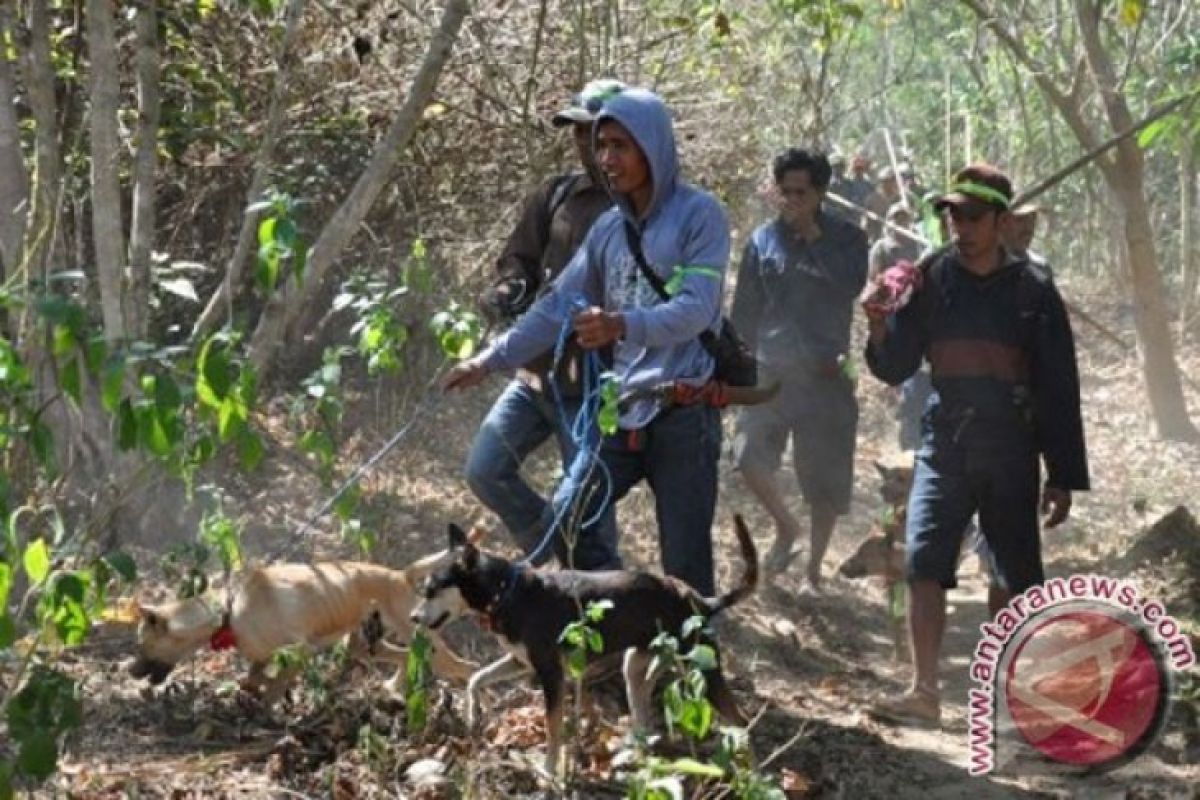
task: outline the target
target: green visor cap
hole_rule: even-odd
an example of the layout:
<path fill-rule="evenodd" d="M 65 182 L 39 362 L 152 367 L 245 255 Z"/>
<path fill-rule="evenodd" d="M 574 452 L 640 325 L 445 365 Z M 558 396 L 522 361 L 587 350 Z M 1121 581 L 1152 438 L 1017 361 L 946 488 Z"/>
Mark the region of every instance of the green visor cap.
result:
<path fill-rule="evenodd" d="M 943 195 L 935 201 L 934 206 L 939 210 L 949 205 L 958 205 L 974 201 L 993 205 L 1005 210 L 1009 208 L 1010 198 L 1000 191 L 992 187 L 976 182 L 964 181 L 953 184 L 947 193 Z"/>

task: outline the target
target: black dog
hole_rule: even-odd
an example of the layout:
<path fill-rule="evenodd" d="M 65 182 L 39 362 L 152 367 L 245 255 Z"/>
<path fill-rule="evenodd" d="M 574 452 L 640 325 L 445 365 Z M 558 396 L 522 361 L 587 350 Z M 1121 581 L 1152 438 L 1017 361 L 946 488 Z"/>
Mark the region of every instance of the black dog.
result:
<path fill-rule="evenodd" d="M 429 576 L 422 603 L 412 613 L 415 622 L 434 628 L 469 611 L 482 615 L 486 626 L 499 635 L 510 654 L 474 674 L 468 685 L 467 721 L 471 726 L 476 722 L 479 691 L 484 685 L 533 671 L 544 691 L 548 744 L 545 768 L 550 775 L 556 774 L 561 738 L 562 707 L 565 681 L 564 650 L 558 638 L 592 601 L 607 600 L 613 604 L 600 621 L 591 625 L 603 638 L 603 652 L 594 657 L 625 653 L 624 676 L 635 729 L 644 730 L 649 717 L 649 705 L 654 676 L 648 675 L 651 642 L 663 631 L 679 637 L 684 647 L 701 641 L 717 651 L 717 667 L 705 673 L 707 695 L 716 710 L 729 721 L 745 726 L 747 719 L 738 708 L 721 672 L 719 648 L 703 631 L 693 632 L 685 641 L 681 635 L 685 620 L 698 615 L 707 619 L 752 594 L 757 582 L 757 558 L 753 541 L 740 515 L 733 518 L 746 570 L 740 586 L 716 598 L 704 597 L 678 579 L 642 572 L 536 571 L 477 549 L 457 525 L 449 525 L 450 545 L 457 558 L 448 566 Z"/>

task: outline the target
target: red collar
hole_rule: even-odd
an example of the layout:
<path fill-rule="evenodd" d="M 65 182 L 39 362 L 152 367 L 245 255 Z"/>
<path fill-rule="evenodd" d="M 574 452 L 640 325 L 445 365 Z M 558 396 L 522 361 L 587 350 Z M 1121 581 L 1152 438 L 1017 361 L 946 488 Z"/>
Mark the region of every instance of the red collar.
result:
<path fill-rule="evenodd" d="M 502 586 L 495 596 L 481 614 L 483 627 L 490 632 L 497 632 L 499 628 L 499 615 L 503 608 L 512 597 L 522 570 L 520 563 L 513 563 L 510 568 L 506 584 Z"/>
<path fill-rule="evenodd" d="M 214 631 L 210 638 L 210 646 L 212 650 L 217 651 L 232 649 L 237 646 L 237 639 L 230 623 L 229 614 L 223 615 L 221 627 Z"/>

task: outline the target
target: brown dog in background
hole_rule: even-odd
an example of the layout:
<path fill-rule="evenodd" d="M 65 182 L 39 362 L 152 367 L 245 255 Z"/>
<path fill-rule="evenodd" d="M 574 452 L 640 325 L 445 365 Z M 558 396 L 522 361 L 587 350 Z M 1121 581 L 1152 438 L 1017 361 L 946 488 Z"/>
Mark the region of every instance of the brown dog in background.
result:
<path fill-rule="evenodd" d="M 876 461 L 875 466 L 881 477 L 880 495 L 886 505 L 877 527 L 838 568 L 839 574 L 850 579 L 869 577 L 880 578 L 886 589 L 895 660 L 899 663 L 909 662 L 910 658 L 906 619 L 908 599 L 905 547 L 908 497 L 913 483 L 914 469 L 912 452 L 905 452 L 893 463 Z M 959 560 L 960 564 L 971 551 L 980 555 L 980 575 L 992 581 L 983 544 L 977 542 L 963 548 Z M 968 526 L 971 535 L 964 538 L 964 543 L 979 536 L 978 531 Z"/>
<path fill-rule="evenodd" d="M 284 668 L 273 678 L 265 671 L 278 648 L 299 644 L 316 650 L 329 647 L 358 630 L 372 614 L 377 612 L 386 632 L 407 641 L 413 631 L 410 615 L 420 600 L 419 589 L 428 576 L 455 558 L 451 551 L 442 551 L 418 560 L 401 571 L 367 563 L 343 561 L 312 564 L 279 564 L 250 569 L 238 579 L 227 618 L 221 606 L 199 597 L 153 606 L 139 605 L 138 654 L 129 671 L 134 678 L 146 677 L 155 685 L 163 683 L 176 664 L 208 645 L 214 649 L 235 648 L 250 661 L 250 672 L 244 688 L 260 694 L 267 705 L 276 701 L 288 687 L 298 668 Z M 451 653 L 434 633 L 432 666 L 437 675 L 464 684 L 475 667 Z M 381 641 L 385 653 L 382 658 L 400 665 L 389 684 L 395 690 L 403 676 L 404 651 Z M 482 538 L 482 530 L 471 531 L 472 543 Z"/>
<path fill-rule="evenodd" d="M 882 480 L 880 494 L 886 505 L 879 525 L 838 568 L 839 574 L 850 579 L 869 577 L 881 578 L 887 593 L 894 660 L 899 664 L 910 660 L 906 626 L 907 592 L 904 540 L 907 515 L 907 502 L 913 479 L 913 467 L 910 453 L 907 462 L 892 464 L 876 461 L 875 466 Z"/>

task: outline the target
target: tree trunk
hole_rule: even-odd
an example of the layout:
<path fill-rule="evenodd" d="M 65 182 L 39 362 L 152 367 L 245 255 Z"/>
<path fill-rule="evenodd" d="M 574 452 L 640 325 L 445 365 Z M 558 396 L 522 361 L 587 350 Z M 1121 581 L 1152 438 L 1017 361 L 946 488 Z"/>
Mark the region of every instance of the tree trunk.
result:
<path fill-rule="evenodd" d="M 1189 419 L 1169 324 L 1170 316 L 1154 244 L 1152 223 L 1145 193 L 1144 155 L 1134 139 L 1126 138 L 1117 145 L 1115 165 L 1104 174 L 1121 207 L 1124 233 L 1128 249 L 1135 322 L 1143 353 L 1143 374 L 1158 435 L 1164 439 L 1190 441 L 1200 440 L 1200 433 Z M 1116 71 L 1100 39 L 1099 24 L 1100 7 L 1088 0 L 1075 0 L 1075 9 L 1089 68 L 1100 93 L 1110 126 L 1115 132 L 1130 129 L 1135 122 L 1119 86 Z"/>
<path fill-rule="evenodd" d="M 306 0 L 291 0 L 285 11 L 285 26 L 266 122 L 256 158 L 253 175 L 246 196 L 246 207 L 262 199 L 273 165 L 285 118 L 288 86 L 295 61 L 295 41 Z M 227 319 L 236 291 L 241 285 L 245 264 L 257 240 L 259 212 L 245 211 L 235 249 L 226 267 L 225 276 L 195 324 L 192 335 L 196 339 L 210 332 Z"/>
<path fill-rule="evenodd" d="M 1148 207 L 1146 203 L 1142 154 L 1135 141 L 1126 138 L 1117 145 L 1114 156 L 1096 161 L 1108 187 L 1120 206 L 1125 249 L 1128 257 L 1130 290 L 1134 301 L 1135 323 L 1143 356 L 1143 375 L 1158 436 L 1168 439 L 1196 440 L 1200 435 L 1189 419 L 1170 332 L 1164 288 L 1155 253 Z M 1057 85 L 1049 70 L 1032 56 L 1018 36 L 999 22 L 999 16 L 979 0 L 961 0 L 982 22 L 988 25 L 1000 41 L 1029 71 L 1040 89 L 1060 114 L 1085 150 L 1095 147 L 1097 138 L 1084 116 L 1084 97 L 1073 88 L 1078 85 L 1078 71 L 1072 78 L 1073 89 L 1066 91 Z M 1134 125 L 1110 59 L 1099 37 L 1099 7 L 1086 0 L 1073 1 L 1088 68 L 1101 97 L 1110 128 L 1115 132 L 1127 130 Z"/>
<path fill-rule="evenodd" d="M 112 0 L 87 0 L 87 38 L 90 60 L 90 126 L 93 240 L 105 338 L 111 343 L 128 338 L 123 296 L 125 253 L 119 172 L 120 141 L 117 120 L 120 98 L 119 73 Z"/>
<path fill-rule="evenodd" d="M 24 230 L 29 200 L 29 180 L 21 149 L 19 123 L 15 109 L 16 90 L 12 65 L 6 51 L 0 51 L 0 175 L 5 176 L 0 182 L 0 284 L 4 283 L 7 271 L 14 268 L 20 259 L 20 246 Z M 5 40 L 12 30 L 8 9 L 0 10 L 0 40 Z"/>
<path fill-rule="evenodd" d="M 30 218 L 26 227 L 21 259 L 27 269 L 26 280 L 34 283 L 44 281 L 47 264 L 58 262 L 62 254 L 61 233 L 58 229 L 58 207 L 62 189 L 62 162 L 57 117 L 54 70 L 50 49 L 49 22 L 46 0 L 31 0 L 28 9 L 29 48 L 23 63 L 23 76 L 35 129 L 35 171 L 31 194 Z"/>
<path fill-rule="evenodd" d="M 410 142 L 469 10 L 469 0 L 448 0 L 438 29 L 434 34 L 409 91 L 404 105 L 372 153 L 371 159 L 349 194 L 320 234 L 309 255 L 303 283 L 298 283 L 293 277 L 270 297 L 250 343 L 249 360 L 264 378 L 277 349 L 288 339 L 291 327 L 322 285 L 328 271 L 354 234 L 388 180 L 394 166 Z"/>
<path fill-rule="evenodd" d="M 1180 341 L 1182 346 L 1187 343 L 1193 306 L 1196 302 L 1198 258 L 1199 243 L 1196 238 L 1197 165 L 1194 143 L 1190 136 L 1181 136 L 1180 149 L 1180 253 L 1181 285 L 1179 315 Z"/>
<path fill-rule="evenodd" d="M 157 31 L 158 20 L 154 2 L 146 2 L 138 6 L 136 24 L 137 51 L 136 60 L 138 100 L 138 135 L 133 177 L 133 205 L 129 255 L 130 285 L 128 312 L 129 333 L 133 338 L 144 339 L 147 333 L 151 284 L 151 261 L 155 237 L 156 209 L 157 138 L 160 122 L 159 70 L 160 66 Z"/>

